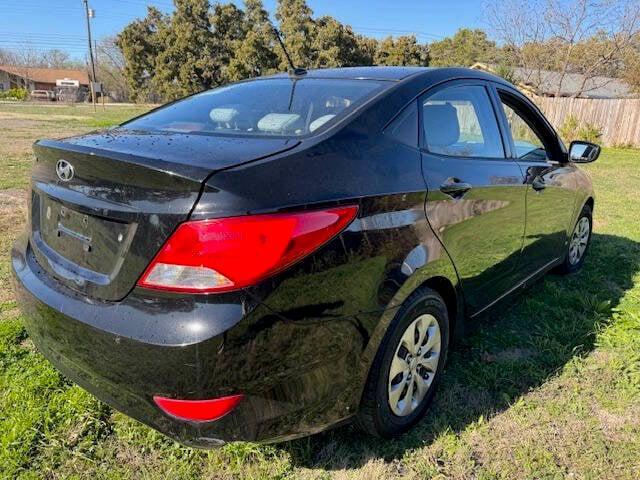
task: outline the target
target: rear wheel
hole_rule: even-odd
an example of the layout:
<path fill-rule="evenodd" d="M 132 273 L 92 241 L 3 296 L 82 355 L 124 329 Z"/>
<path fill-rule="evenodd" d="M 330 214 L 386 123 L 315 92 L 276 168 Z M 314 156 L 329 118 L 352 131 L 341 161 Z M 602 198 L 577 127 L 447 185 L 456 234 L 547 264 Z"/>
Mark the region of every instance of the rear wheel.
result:
<path fill-rule="evenodd" d="M 441 296 L 431 289 L 420 289 L 410 296 L 397 313 L 385 336 L 374 361 L 363 397 L 357 423 L 362 430 L 381 437 L 390 437 L 403 433 L 414 425 L 421 419 L 433 397 L 445 363 L 449 338 L 449 323 L 446 305 Z"/>
<path fill-rule="evenodd" d="M 577 272 L 582 266 L 587 253 L 591 238 L 592 228 L 592 211 L 589 205 L 585 205 L 582 210 L 574 227 L 574 229 L 569 240 L 564 262 L 560 267 L 561 273 L 567 274 Z"/>

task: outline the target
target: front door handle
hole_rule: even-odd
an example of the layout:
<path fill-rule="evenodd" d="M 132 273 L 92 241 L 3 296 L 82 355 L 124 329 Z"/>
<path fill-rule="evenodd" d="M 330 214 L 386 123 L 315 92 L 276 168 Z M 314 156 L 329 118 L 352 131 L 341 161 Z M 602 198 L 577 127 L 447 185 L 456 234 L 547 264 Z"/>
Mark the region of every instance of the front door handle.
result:
<path fill-rule="evenodd" d="M 536 177 L 535 177 L 532 183 L 532 188 L 536 191 L 540 191 L 544 190 L 547 186 L 545 181 L 542 177 L 538 176 Z"/>
<path fill-rule="evenodd" d="M 448 178 L 440 187 L 440 191 L 447 195 L 451 196 L 453 198 L 459 198 L 463 196 L 466 192 L 472 188 L 472 185 L 464 182 L 459 179 L 455 178 Z"/>

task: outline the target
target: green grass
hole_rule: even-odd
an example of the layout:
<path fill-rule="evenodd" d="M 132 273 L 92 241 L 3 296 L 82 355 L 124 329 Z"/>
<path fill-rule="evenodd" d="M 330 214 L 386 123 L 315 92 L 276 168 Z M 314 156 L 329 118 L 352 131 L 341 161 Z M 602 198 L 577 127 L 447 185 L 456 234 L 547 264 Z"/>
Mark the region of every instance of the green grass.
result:
<path fill-rule="evenodd" d="M 108 105 L 104 107 L 97 105 L 95 113 L 92 105 L 81 104 L 77 105 L 55 104 L 54 105 L 42 104 L 17 103 L 15 104 L 4 104 L 0 105 L 0 111 L 19 115 L 24 118 L 42 117 L 41 120 L 48 121 L 56 123 L 61 121 L 86 127 L 107 127 L 139 115 L 150 109 L 150 107 L 142 106 L 130 106 Z"/>
<path fill-rule="evenodd" d="M 69 106 L 63 105 L 50 106 L 46 105 L 20 104 L 0 104 L 0 122 L 3 126 L 3 136 L 0 142 L 0 153 L 2 157 L 2 168 L 0 172 L 0 189 L 23 188 L 27 187 L 32 161 L 31 145 L 34 141 L 41 138 L 58 138 L 110 126 L 144 113 L 150 107 L 129 107 L 109 106 L 105 108 L 99 107 L 93 113 L 93 107 L 86 105 Z"/>
<path fill-rule="evenodd" d="M 362 436 L 348 427 L 280 445 L 261 446 L 250 443 L 231 444 L 215 451 L 199 451 L 183 447 L 116 412 L 64 378 L 31 346 L 9 287 L 8 250 L 24 217 L 24 201 L 30 165 L 30 144 L 35 138 L 75 133 L 122 120 L 141 111 L 115 108 L 95 115 L 88 107 L 1 106 L 3 137 L 0 141 L 0 283 L 0 478 L 476 478 L 480 479 L 541 478 L 599 479 L 604 478 L 640 478 L 640 189 L 640 151 L 606 149 L 597 163 L 587 166 L 596 187 L 595 232 L 592 247 L 583 272 L 569 277 L 549 275 L 522 295 L 488 314 L 452 352 L 445 377 L 430 413 L 416 429 L 396 441 L 383 441 Z"/>

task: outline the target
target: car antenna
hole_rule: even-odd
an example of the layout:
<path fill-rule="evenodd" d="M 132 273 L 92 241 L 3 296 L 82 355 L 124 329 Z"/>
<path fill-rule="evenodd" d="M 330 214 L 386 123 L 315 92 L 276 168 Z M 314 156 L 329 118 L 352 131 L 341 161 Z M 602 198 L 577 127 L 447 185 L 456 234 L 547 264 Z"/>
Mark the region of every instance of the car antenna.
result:
<path fill-rule="evenodd" d="M 291 58 L 287 50 L 283 41 L 280 33 L 276 27 L 273 27 L 273 31 L 276 38 L 278 42 L 284 53 L 290 68 L 288 72 L 290 76 L 297 77 L 302 76 L 307 74 L 307 70 L 303 68 L 299 67 L 295 67 Z"/>

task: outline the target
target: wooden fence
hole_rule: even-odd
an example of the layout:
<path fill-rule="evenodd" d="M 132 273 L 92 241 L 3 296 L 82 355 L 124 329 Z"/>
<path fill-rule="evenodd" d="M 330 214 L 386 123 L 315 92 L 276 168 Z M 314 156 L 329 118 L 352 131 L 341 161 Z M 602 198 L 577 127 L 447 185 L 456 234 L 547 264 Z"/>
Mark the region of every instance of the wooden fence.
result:
<path fill-rule="evenodd" d="M 553 126 L 558 130 L 565 120 L 572 115 L 581 123 L 588 123 L 597 127 L 602 133 L 601 143 L 606 146 L 625 145 L 632 145 L 640 148 L 640 99 L 596 99 L 553 97 L 540 97 L 534 96 L 533 100 L 544 113 Z"/>

